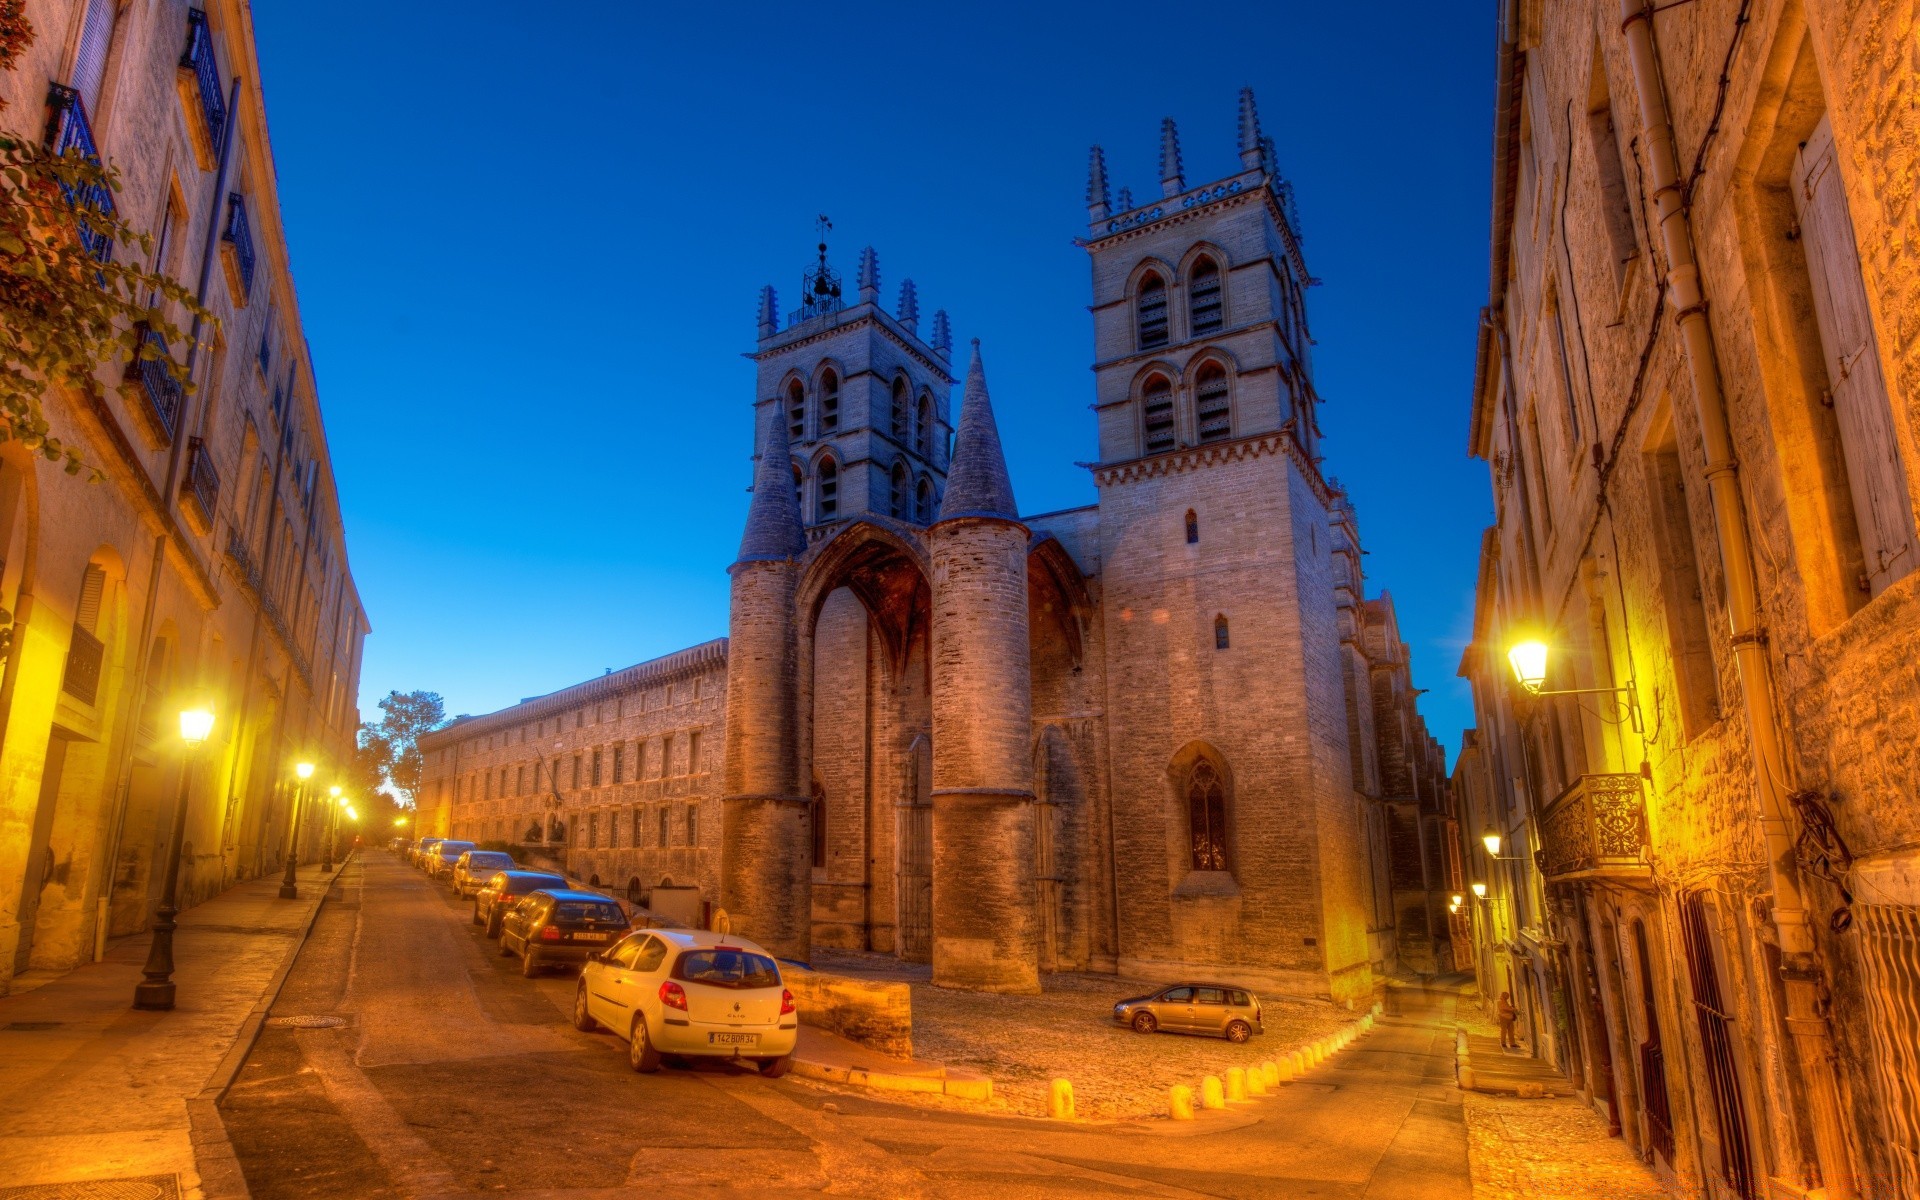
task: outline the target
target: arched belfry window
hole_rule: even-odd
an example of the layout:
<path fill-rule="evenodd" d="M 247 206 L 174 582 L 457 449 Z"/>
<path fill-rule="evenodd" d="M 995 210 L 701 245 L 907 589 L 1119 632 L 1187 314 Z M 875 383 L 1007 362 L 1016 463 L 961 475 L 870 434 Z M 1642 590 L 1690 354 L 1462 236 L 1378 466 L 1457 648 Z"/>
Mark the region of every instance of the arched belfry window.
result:
<path fill-rule="evenodd" d="M 787 404 L 790 440 L 796 442 L 804 440 L 806 431 L 806 404 L 804 387 L 799 380 L 793 380 L 788 389 Z"/>
<path fill-rule="evenodd" d="M 1158 274 L 1149 274 L 1141 281 L 1137 304 L 1137 322 L 1139 349 L 1146 350 L 1165 346 L 1168 341 L 1168 320 L 1166 286 Z"/>
<path fill-rule="evenodd" d="M 1199 531 L 1197 513 L 1190 508 L 1185 515 L 1185 535 L 1187 544 L 1197 544 L 1199 540 Z"/>
<path fill-rule="evenodd" d="M 803 469 L 797 464 L 793 464 L 793 470 L 794 488 L 796 500 L 800 502 L 802 511 L 804 511 L 805 479 Z"/>
<path fill-rule="evenodd" d="M 1173 391 L 1171 383 L 1166 377 L 1156 374 L 1148 379 L 1142 389 L 1142 406 L 1145 454 L 1155 454 L 1173 450 L 1176 444 Z"/>
<path fill-rule="evenodd" d="M 930 393 L 922 390 L 918 401 L 917 424 L 917 448 L 922 457 L 932 459 L 934 442 L 936 434 L 932 399 Z"/>
<path fill-rule="evenodd" d="M 891 405 L 891 433 L 894 441 L 901 446 L 909 445 L 911 419 L 912 413 L 910 391 L 905 379 L 897 378 L 892 386 Z"/>
<path fill-rule="evenodd" d="M 930 524 L 933 519 L 933 489 L 929 480 L 922 478 L 917 485 L 915 511 L 916 520 L 922 524 Z"/>
<path fill-rule="evenodd" d="M 1228 619 L 1223 615 L 1217 615 L 1214 625 L 1215 645 L 1217 650 L 1227 650 L 1230 646 L 1230 629 Z"/>
<path fill-rule="evenodd" d="M 1194 266 L 1189 281 L 1189 312 L 1192 335 L 1198 338 L 1219 331 L 1223 325 L 1222 286 L 1220 271 L 1211 258 L 1201 258 Z"/>
<path fill-rule="evenodd" d="M 818 467 L 816 497 L 817 521 L 828 522 L 836 519 L 838 503 L 837 499 L 838 481 L 837 463 L 830 457 L 822 459 Z"/>
<path fill-rule="evenodd" d="M 1190 825 L 1190 869 L 1198 871 L 1224 871 L 1228 869 L 1225 788 L 1219 772 L 1212 762 L 1202 759 L 1191 768 L 1186 781 L 1186 796 Z"/>
<path fill-rule="evenodd" d="M 903 462 L 896 461 L 891 469 L 890 478 L 890 514 L 897 519 L 909 519 L 911 515 L 909 511 L 909 483 L 907 469 Z"/>
<path fill-rule="evenodd" d="M 1229 439 L 1232 435 L 1230 391 L 1225 371 L 1218 363 L 1208 362 L 1198 372 L 1195 387 L 1195 412 L 1198 440 L 1202 444 Z"/>
<path fill-rule="evenodd" d="M 823 435 L 837 431 L 839 414 L 839 383 L 837 374 L 830 369 L 822 377 L 821 390 L 820 427 Z"/>

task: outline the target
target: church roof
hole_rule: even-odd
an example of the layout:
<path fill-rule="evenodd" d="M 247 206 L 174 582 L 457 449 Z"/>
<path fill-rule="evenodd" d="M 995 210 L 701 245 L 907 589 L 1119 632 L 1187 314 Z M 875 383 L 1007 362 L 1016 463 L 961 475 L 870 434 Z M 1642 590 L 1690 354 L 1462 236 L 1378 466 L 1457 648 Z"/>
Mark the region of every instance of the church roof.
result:
<path fill-rule="evenodd" d="M 760 460 L 755 473 L 753 495 L 736 562 L 789 559 L 805 550 L 806 543 L 799 505 L 791 474 L 791 458 L 786 420 L 779 403 L 769 406 L 771 417 Z"/>
<path fill-rule="evenodd" d="M 942 520 L 965 516 L 983 516 L 1017 520 L 1017 510 L 985 379 L 978 339 L 975 338 L 963 396 L 953 459 L 950 464 L 940 514 Z"/>

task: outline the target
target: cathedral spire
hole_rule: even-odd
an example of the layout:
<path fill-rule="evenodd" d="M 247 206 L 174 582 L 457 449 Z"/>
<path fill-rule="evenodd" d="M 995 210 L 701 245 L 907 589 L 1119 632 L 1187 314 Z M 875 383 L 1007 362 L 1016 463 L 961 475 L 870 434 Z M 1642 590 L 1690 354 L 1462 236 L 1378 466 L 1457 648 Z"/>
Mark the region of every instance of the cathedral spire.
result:
<path fill-rule="evenodd" d="M 871 245 L 863 248 L 861 254 L 858 275 L 859 300 L 863 303 L 875 303 L 879 300 L 880 280 L 877 252 Z"/>
<path fill-rule="evenodd" d="M 1110 214 L 1110 195 L 1103 149 L 1096 144 L 1090 151 L 1088 190 L 1086 196 L 1090 221 L 1105 220 Z"/>
<path fill-rule="evenodd" d="M 1239 151 L 1244 169 L 1252 170 L 1261 168 L 1263 158 L 1262 137 L 1253 89 L 1249 86 L 1241 89 L 1239 96 Z"/>
<path fill-rule="evenodd" d="M 919 315 L 916 285 L 910 277 L 902 280 L 897 311 L 897 320 L 910 332 L 917 333 Z"/>
<path fill-rule="evenodd" d="M 771 284 L 761 288 L 759 300 L 758 325 L 758 336 L 763 339 L 772 336 L 778 329 L 778 302 L 775 290 Z"/>
<path fill-rule="evenodd" d="M 941 521 L 964 516 L 1000 518 L 1017 521 L 1017 511 L 984 375 L 979 340 L 974 340 L 956 436 L 954 455 L 948 469 L 947 484 L 940 511 Z"/>
<path fill-rule="evenodd" d="M 805 534 L 792 474 L 787 422 L 780 403 L 776 401 L 768 406 L 770 418 L 760 460 L 756 468 L 752 498 L 737 560 L 741 562 L 789 559 L 806 549 Z"/>
<path fill-rule="evenodd" d="M 945 358 L 951 358 L 952 339 L 949 317 L 945 309 L 935 311 L 932 322 L 930 346 Z"/>
<path fill-rule="evenodd" d="M 1160 170 L 1164 196 L 1171 197 L 1185 190 L 1183 170 L 1177 128 L 1173 118 L 1163 118 L 1161 133 Z"/>
<path fill-rule="evenodd" d="M 1118 211 L 1125 212 L 1132 210 L 1135 206 L 1130 188 L 1122 186 L 1118 191 Z"/>

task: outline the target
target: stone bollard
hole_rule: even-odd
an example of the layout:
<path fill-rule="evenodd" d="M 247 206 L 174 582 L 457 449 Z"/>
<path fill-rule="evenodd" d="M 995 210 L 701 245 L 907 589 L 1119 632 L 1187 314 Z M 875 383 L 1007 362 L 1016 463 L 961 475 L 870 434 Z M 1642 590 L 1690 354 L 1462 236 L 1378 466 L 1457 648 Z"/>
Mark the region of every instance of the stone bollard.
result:
<path fill-rule="evenodd" d="M 1175 1120 L 1194 1120 L 1194 1106 L 1192 1089 L 1184 1085 L 1174 1085 L 1170 1090 L 1170 1117 Z"/>
<path fill-rule="evenodd" d="M 1260 1070 L 1265 1084 L 1269 1090 L 1276 1088 L 1281 1081 L 1281 1074 L 1279 1066 L 1273 1060 L 1265 1060 L 1260 1065 Z"/>
<path fill-rule="evenodd" d="M 1072 1083 L 1064 1078 L 1056 1078 L 1051 1081 L 1049 1091 L 1049 1117 L 1056 1119 L 1070 1120 L 1075 1118 L 1075 1107 Z"/>
<path fill-rule="evenodd" d="M 1264 1097 L 1268 1092 L 1268 1085 L 1262 1064 L 1255 1064 L 1245 1070 L 1245 1086 L 1248 1095 L 1252 1097 Z"/>
<path fill-rule="evenodd" d="M 1294 1050 L 1288 1057 L 1289 1069 L 1291 1078 L 1298 1078 L 1305 1074 L 1310 1065 L 1304 1050 Z"/>
<path fill-rule="evenodd" d="M 1202 1079 L 1201 1100 L 1201 1108 L 1209 1110 L 1225 1109 L 1225 1099 L 1222 1081 L 1219 1076 L 1207 1075 Z"/>
<path fill-rule="evenodd" d="M 1244 1102 L 1247 1098 L 1247 1082 L 1245 1069 L 1238 1067 L 1228 1068 L 1225 1079 L 1226 1087 L 1226 1100 L 1233 1102 Z"/>
<path fill-rule="evenodd" d="M 1360 1024 L 1362 1030 L 1370 1032 L 1373 1027 L 1375 1019 L 1373 1013 L 1370 1012 L 1362 1017 Z"/>
<path fill-rule="evenodd" d="M 1380 1002 L 1376 1002 L 1373 1007 L 1370 1015 L 1377 1017 L 1384 1015 L 1384 1005 Z"/>
<path fill-rule="evenodd" d="M 1471 1091 L 1476 1090 L 1476 1081 L 1472 1068 L 1463 1062 L 1457 1066 L 1457 1086 L 1464 1091 Z"/>

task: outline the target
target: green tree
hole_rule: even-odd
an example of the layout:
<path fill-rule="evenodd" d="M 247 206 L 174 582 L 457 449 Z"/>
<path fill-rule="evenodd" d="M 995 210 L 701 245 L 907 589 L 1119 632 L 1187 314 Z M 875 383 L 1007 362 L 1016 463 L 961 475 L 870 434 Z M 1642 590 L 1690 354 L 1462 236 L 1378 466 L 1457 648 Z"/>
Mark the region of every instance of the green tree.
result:
<path fill-rule="evenodd" d="M 120 187 L 117 173 L 77 147 L 58 154 L 38 137 L 0 129 L 0 440 L 14 439 L 75 475 L 88 466 L 78 450 L 54 436 L 42 402 L 50 386 L 97 394 L 96 370 L 120 360 L 158 361 L 185 390 L 193 389 L 185 368 L 161 347 L 183 343 L 185 336 L 166 315 L 169 301 L 206 322 L 215 320 L 187 290 L 166 275 L 139 266 L 152 254 L 152 239 L 120 217 L 111 197 Z M 0 70 L 10 71 L 36 36 L 21 0 L 0 0 Z"/>
<path fill-rule="evenodd" d="M 446 724 L 442 697 L 436 693 L 418 690 L 406 693 L 391 692 L 377 703 L 382 715 L 380 721 L 364 723 L 358 736 L 363 752 L 369 756 L 369 770 L 377 768 L 379 774 L 407 805 L 415 804 L 424 764 L 417 743 L 418 736 Z"/>

